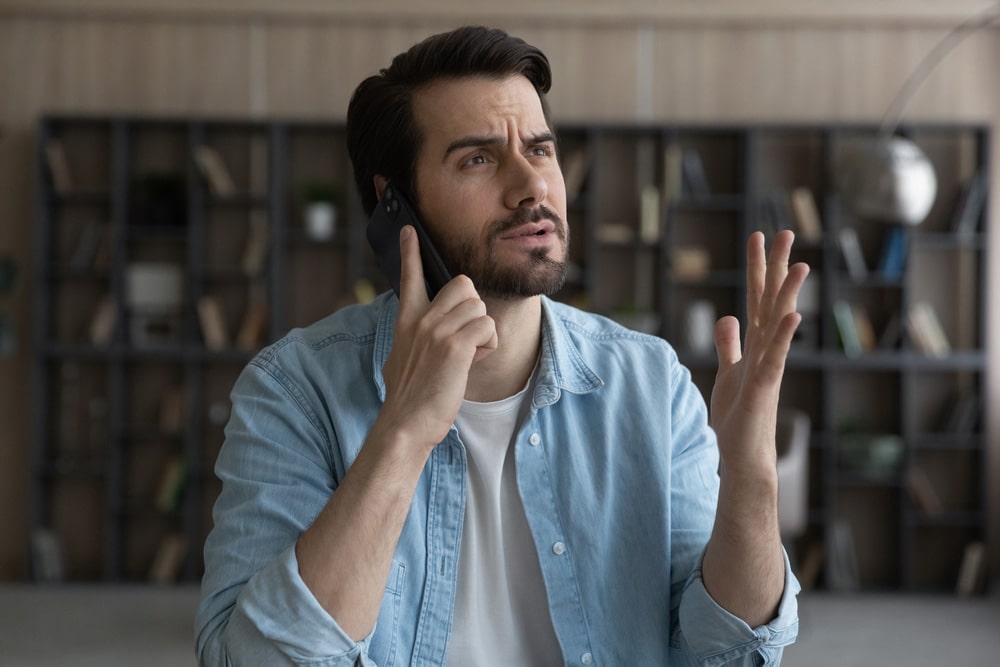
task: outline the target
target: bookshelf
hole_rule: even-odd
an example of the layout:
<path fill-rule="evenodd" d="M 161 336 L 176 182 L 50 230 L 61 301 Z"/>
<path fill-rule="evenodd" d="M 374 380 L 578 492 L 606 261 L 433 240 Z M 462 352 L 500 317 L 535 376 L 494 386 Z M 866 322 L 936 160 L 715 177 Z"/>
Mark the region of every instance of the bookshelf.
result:
<path fill-rule="evenodd" d="M 855 125 L 739 125 L 735 126 L 574 124 L 557 127 L 568 188 L 571 269 L 559 298 L 669 339 L 707 397 L 716 373 L 714 349 L 704 342 L 704 323 L 726 313 L 744 318 L 745 239 L 752 230 L 796 229 L 795 260 L 807 261 L 813 270 L 799 306 L 805 317 L 788 362 L 781 403 L 810 415 L 809 522 L 794 551 L 825 556 L 813 586 L 953 591 L 967 550 L 986 537 L 986 436 L 981 412 L 985 391 L 985 210 L 967 205 L 977 174 L 987 173 L 991 133 L 986 125 L 926 124 L 903 128 L 931 157 L 940 178 L 938 202 L 923 225 L 900 230 L 852 215 L 830 188 L 832 170 L 851 138 L 875 128 Z M 211 469 L 223 438 L 230 386 L 256 349 L 354 299 L 360 280 L 383 290 L 365 241 L 362 211 L 354 193 L 342 124 L 307 121 L 64 115 L 41 118 L 38 128 L 36 285 L 31 526 L 38 545 L 57 544 L 62 576 L 70 580 L 147 581 L 197 580 L 201 572 L 200 545 L 211 526 L 211 506 L 219 489 Z M 308 192 L 318 187 L 340 193 L 334 230 L 317 240 L 302 220 Z M 926 303 L 941 327 L 937 346 L 910 320 Z M 844 581 L 835 558 L 846 534 L 856 560 L 854 581 Z M 843 231 L 854 238 L 853 256 L 844 256 Z M 860 257 L 865 273 L 850 270 Z"/>

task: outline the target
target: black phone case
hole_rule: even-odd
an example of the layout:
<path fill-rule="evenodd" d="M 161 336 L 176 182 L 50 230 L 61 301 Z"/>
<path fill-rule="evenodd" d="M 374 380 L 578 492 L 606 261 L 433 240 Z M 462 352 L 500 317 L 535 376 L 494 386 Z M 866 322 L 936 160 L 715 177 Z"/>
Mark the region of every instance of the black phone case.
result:
<path fill-rule="evenodd" d="M 408 224 L 414 227 L 418 236 L 421 257 L 428 298 L 433 299 L 441 288 L 451 280 L 451 276 L 418 218 L 406 198 L 389 184 L 384 190 L 368 223 L 366 232 L 367 238 L 375 253 L 380 268 L 398 297 L 400 292 L 401 257 L 399 246 L 399 235 L 402 228 Z"/>

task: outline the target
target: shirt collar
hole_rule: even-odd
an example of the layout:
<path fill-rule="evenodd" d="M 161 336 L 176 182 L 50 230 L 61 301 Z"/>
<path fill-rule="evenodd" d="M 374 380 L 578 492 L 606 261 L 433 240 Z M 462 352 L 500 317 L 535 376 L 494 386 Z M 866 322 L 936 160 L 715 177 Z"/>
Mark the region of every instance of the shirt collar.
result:
<path fill-rule="evenodd" d="M 568 330 L 556 311 L 555 304 L 546 297 L 542 297 L 542 347 L 539 361 L 538 378 L 532 398 L 533 406 L 537 408 L 556 402 L 563 390 L 578 394 L 589 393 L 603 386 L 604 382 L 590 366 L 569 334 Z M 394 326 L 398 313 L 399 301 L 390 291 L 378 298 L 373 306 L 380 309 L 373 349 L 373 377 L 381 400 L 385 401 L 385 385 L 382 371 L 392 347 Z"/>

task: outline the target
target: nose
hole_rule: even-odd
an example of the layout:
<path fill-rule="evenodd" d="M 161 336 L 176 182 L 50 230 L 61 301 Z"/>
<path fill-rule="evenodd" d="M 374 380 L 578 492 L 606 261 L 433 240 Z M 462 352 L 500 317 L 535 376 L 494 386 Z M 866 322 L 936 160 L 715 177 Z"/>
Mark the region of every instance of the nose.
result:
<path fill-rule="evenodd" d="M 506 181 L 504 197 L 505 205 L 511 209 L 536 206 L 545 201 L 548 193 L 548 183 L 542 174 L 524 155 L 515 154 L 507 161 L 506 170 Z"/>

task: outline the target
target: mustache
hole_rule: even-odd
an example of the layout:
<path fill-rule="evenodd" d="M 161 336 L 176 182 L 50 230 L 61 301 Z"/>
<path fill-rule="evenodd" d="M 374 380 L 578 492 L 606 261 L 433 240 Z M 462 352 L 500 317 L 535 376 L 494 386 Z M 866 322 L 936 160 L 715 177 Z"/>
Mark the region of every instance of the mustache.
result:
<path fill-rule="evenodd" d="M 566 233 L 564 221 L 555 211 L 543 204 L 533 208 L 518 208 L 509 216 L 492 222 L 490 226 L 490 239 L 496 239 L 504 233 L 525 224 L 549 220 L 555 223 L 555 231 L 558 237 L 564 241 Z"/>

